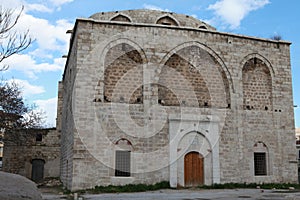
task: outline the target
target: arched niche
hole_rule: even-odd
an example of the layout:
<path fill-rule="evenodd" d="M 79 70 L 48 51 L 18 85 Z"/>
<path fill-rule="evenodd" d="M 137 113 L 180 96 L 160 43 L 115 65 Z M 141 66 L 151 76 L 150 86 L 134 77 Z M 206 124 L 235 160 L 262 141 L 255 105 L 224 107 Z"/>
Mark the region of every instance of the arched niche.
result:
<path fill-rule="evenodd" d="M 143 93 L 142 89 L 143 81 L 143 59 L 139 51 L 129 44 L 125 43 L 121 43 L 111 47 L 107 52 L 105 56 L 104 67 L 104 93 L 103 91 L 104 96 L 103 98 L 104 102 L 109 102 L 128 103 L 132 104 L 141 103 L 143 100 Z"/>
<path fill-rule="evenodd" d="M 243 95 L 243 109 L 246 110 L 266 110 L 264 111 L 272 110 L 272 75 L 267 63 L 260 58 L 256 57 L 249 58 L 244 64 L 242 71 Z"/>
<path fill-rule="evenodd" d="M 203 107 L 230 108 L 230 91 L 232 86 L 230 78 L 228 81 L 228 73 L 225 72 L 219 58 L 207 50 L 197 43 L 189 43 L 180 46 L 170 51 L 170 52 L 163 61 L 161 68 L 161 73 L 157 76 L 159 76 L 158 84 L 165 87 L 158 87 L 158 99 L 165 102 L 165 105 L 174 106 Z"/>

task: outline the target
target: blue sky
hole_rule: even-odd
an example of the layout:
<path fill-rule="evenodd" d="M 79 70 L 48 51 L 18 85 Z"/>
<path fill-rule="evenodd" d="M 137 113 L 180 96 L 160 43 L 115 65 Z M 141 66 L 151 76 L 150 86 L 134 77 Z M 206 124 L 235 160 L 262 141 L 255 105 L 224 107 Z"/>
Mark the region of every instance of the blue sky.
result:
<path fill-rule="evenodd" d="M 291 59 L 293 84 L 294 104 L 299 106 L 295 110 L 296 127 L 300 127 L 300 39 L 299 35 L 300 31 L 300 16 L 299 12 L 300 4 L 300 0 L 290 0 L 286 1 L 280 0 L 0 0 L 1 9 L 9 8 L 20 10 L 23 4 L 25 9 L 16 29 L 23 31 L 29 29 L 31 35 L 35 40 L 34 44 L 28 49 L 20 55 L 15 55 L 5 61 L 5 63 L 10 65 L 10 70 L 1 73 L 2 77 L 8 80 L 13 79 L 21 85 L 27 103 L 34 103 L 47 113 L 47 122 L 48 126 L 55 126 L 57 91 L 58 80 L 61 80 L 63 70 L 66 60 L 62 56 L 68 54 L 69 36 L 65 31 L 72 28 L 76 18 L 86 18 L 97 12 L 113 11 L 120 10 L 145 8 L 169 11 L 191 15 L 210 24 L 215 27 L 220 31 L 265 38 L 269 38 L 275 35 L 280 35 L 285 40 L 292 42 L 291 49 Z"/>

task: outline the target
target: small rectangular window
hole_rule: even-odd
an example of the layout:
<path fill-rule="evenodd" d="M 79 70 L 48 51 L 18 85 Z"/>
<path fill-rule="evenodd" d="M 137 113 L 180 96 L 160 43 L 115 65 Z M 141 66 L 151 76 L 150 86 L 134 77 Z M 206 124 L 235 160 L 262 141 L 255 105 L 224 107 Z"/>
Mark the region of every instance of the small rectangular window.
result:
<path fill-rule="evenodd" d="M 258 176 L 267 175 L 266 157 L 266 153 L 254 153 L 254 168 L 255 176 Z"/>
<path fill-rule="evenodd" d="M 116 151 L 115 170 L 115 176 L 125 177 L 129 177 L 130 175 L 130 151 Z"/>
<path fill-rule="evenodd" d="M 41 133 L 37 133 L 36 136 L 36 140 L 37 142 L 41 142 L 42 140 L 42 134 Z"/>

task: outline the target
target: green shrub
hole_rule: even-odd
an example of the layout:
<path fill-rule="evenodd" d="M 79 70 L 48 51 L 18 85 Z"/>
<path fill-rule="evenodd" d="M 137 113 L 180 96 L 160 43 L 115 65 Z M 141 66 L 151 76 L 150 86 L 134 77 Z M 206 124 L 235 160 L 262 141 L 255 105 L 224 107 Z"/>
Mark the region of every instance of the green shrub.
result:
<path fill-rule="evenodd" d="M 166 189 L 170 188 L 169 182 L 165 181 L 152 185 L 140 184 L 130 184 L 122 186 L 115 186 L 111 185 L 107 186 L 97 186 L 93 189 L 87 190 L 88 193 L 113 193 L 132 192 L 140 192 L 157 190 L 162 189 Z M 80 191 L 80 193 L 83 193 L 83 191 Z"/>

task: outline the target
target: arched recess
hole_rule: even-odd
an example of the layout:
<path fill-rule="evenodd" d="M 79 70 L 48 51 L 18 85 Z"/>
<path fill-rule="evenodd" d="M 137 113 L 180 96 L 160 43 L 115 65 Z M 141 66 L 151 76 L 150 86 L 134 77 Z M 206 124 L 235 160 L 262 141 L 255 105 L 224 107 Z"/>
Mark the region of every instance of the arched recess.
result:
<path fill-rule="evenodd" d="M 272 94 L 272 78 L 274 73 L 273 69 L 270 64 L 266 59 L 261 56 L 257 54 L 251 54 L 244 59 L 242 72 L 243 94 L 243 110 L 263 110 L 267 111 L 273 109 Z"/>
<path fill-rule="evenodd" d="M 189 42 L 178 46 L 169 52 L 164 58 L 161 63 L 161 72 L 156 75 L 160 78 L 158 84 L 167 87 L 172 93 L 162 87 L 158 87 L 158 91 L 159 101 L 164 101 L 166 105 L 185 106 L 183 105 L 194 107 L 206 107 L 229 108 L 231 103 L 230 95 L 233 90 L 233 87 L 231 77 L 225 65 L 216 53 L 207 47 L 197 42 Z M 174 82 L 174 76 L 169 76 L 173 70 L 181 74 L 175 78 L 181 81 Z M 187 84 L 182 84 L 182 82 L 186 82 Z"/>
<path fill-rule="evenodd" d="M 114 16 L 109 20 L 112 21 L 116 21 L 127 22 L 131 22 L 131 21 L 130 17 L 127 16 L 123 14 L 118 14 Z"/>
<path fill-rule="evenodd" d="M 206 184 L 211 184 L 212 182 L 213 169 L 212 154 L 212 146 L 208 138 L 204 135 L 197 131 L 193 131 L 185 134 L 183 136 L 179 142 L 177 148 L 177 153 L 178 161 L 177 168 L 178 174 L 177 181 L 179 185 L 187 187 L 190 186 L 196 186 Z M 202 157 L 197 160 L 197 155 Z M 190 158 L 187 156 L 193 154 Z"/>
<path fill-rule="evenodd" d="M 156 24 L 168 25 L 173 26 L 179 26 L 179 22 L 173 17 L 168 15 L 163 15 L 165 16 L 162 16 L 156 20 Z"/>
<path fill-rule="evenodd" d="M 105 48 L 102 54 L 101 59 L 103 63 L 103 70 L 104 72 L 100 78 L 96 88 L 96 93 L 100 94 L 100 98 L 102 98 L 104 102 L 115 102 L 135 104 L 136 103 L 143 103 L 143 65 L 146 60 L 145 54 L 138 45 L 126 39 L 119 39 L 108 44 Z M 104 95 L 101 97 L 101 92 Z"/>

